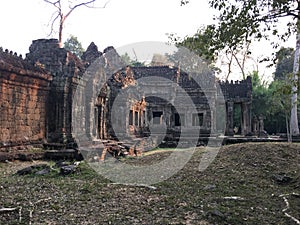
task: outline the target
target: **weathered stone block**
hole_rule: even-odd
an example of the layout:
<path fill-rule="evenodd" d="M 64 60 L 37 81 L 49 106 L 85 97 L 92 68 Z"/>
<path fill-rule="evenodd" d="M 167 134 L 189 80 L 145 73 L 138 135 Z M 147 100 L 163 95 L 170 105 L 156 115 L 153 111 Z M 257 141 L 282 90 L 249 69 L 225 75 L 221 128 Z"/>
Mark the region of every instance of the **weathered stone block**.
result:
<path fill-rule="evenodd" d="M 45 126 L 40 126 L 40 124 L 45 124 L 46 116 L 45 110 L 42 114 L 34 110 L 37 108 L 44 108 L 47 99 L 51 77 L 47 72 L 31 65 L 31 64 L 21 58 L 15 56 L 4 52 L 0 52 L 0 57 L 2 61 L 0 63 L 0 90 L 1 94 L 0 113 L 0 119 L 1 123 L 0 128 L 0 151 L 11 146 L 27 144 L 36 141 L 40 141 L 45 137 L 41 136 L 45 133 L 40 130 L 45 129 Z M 39 93 L 42 93 L 42 97 L 39 102 L 37 102 Z M 32 135 L 35 133 L 40 135 Z"/>

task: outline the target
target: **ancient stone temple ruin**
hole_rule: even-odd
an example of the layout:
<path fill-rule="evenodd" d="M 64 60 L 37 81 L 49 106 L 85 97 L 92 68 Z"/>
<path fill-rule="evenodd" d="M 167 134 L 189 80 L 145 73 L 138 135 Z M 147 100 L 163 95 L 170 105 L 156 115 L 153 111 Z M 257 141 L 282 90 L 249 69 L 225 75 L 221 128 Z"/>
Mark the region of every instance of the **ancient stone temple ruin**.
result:
<path fill-rule="evenodd" d="M 211 121 L 216 121 L 212 118 L 216 115 L 216 109 L 214 105 L 216 98 L 216 87 L 214 77 L 209 74 L 202 74 L 208 86 L 215 91 L 207 91 L 206 95 L 201 91 L 201 87 L 187 74 L 181 71 L 178 67 L 163 66 L 141 67 L 131 67 L 127 66 L 114 73 L 107 83 L 107 87 L 110 91 L 105 91 L 101 92 L 93 105 L 95 106 L 96 122 L 90 123 L 94 125 L 94 139 L 101 138 L 107 138 L 114 139 L 118 138 L 127 139 L 131 137 L 146 137 L 151 135 L 160 136 L 174 145 L 179 138 L 196 139 L 196 144 L 199 137 L 199 132 L 205 136 L 216 131 L 216 123 L 211 123 Z M 103 111 L 108 112 L 103 116 Z M 209 105 L 208 100 L 209 99 L 212 104 Z"/>
<path fill-rule="evenodd" d="M 248 135 L 252 133 L 251 122 L 251 113 L 252 91 L 252 85 L 251 78 L 247 76 L 246 80 L 231 82 L 225 81 L 227 82 L 220 82 L 221 91 L 224 96 L 226 103 L 226 135 L 234 135 L 234 106 L 240 106 L 240 110 L 241 114 L 240 116 L 241 120 L 240 125 L 241 123 L 241 135 Z"/>
<path fill-rule="evenodd" d="M 12 52 L 4 51 L 0 48 L 0 151 L 13 146 L 20 146 L 30 144 L 36 144 L 44 142 L 47 136 L 47 128 L 46 124 L 47 116 L 47 112 L 46 107 L 50 91 L 50 84 L 52 79 L 52 75 L 44 69 L 28 62 L 22 59 L 22 56 L 17 56 L 17 54 Z"/>
<path fill-rule="evenodd" d="M 200 74 L 201 81 L 191 77 L 177 66 L 132 67 L 124 64 L 114 48 L 110 46 L 101 53 L 93 42 L 80 59 L 70 52 L 59 47 L 57 39 L 40 39 L 32 42 L 25 59 L 9 51 L 0 50 L 0 152 L 12 148 L 23 148 L 27 146 L 56 144 L 69 148 L 76 147 L 73 123 L 75 101 L 83 106 L 85 114 L 80 121 L 80 131 L 87 139 L 92 140 L 140 138 L 163 133 L 162 142 L 175 146 L 179 139 L 193 140 L 197 144 L 202 143 L 207 137 L 221 133 L 225 130 L 225 135 L 233 135 L 234 128 L 233 111 L 234 106 L 240 106 L 241 116 L 241 135 L 251 134 L 251 106 L 252 86 L 250 77 L 243 81 L 235 82 L 218 82 L 210 71 Z M 84 82 L 89 83 L 98 90 L 97 95 L 88 97 L 89 93 L 85 93 L 80 101 L 74 97 L 77 91 L 81 91 Z M 96 62 L 100 69 L 90 82 L 84 76 L 88 69 L 94 66 Z M 221 101 L 222 96 L 225 116 L 223 120 L 218 118 L 219 110 L 217 106 Z"/>

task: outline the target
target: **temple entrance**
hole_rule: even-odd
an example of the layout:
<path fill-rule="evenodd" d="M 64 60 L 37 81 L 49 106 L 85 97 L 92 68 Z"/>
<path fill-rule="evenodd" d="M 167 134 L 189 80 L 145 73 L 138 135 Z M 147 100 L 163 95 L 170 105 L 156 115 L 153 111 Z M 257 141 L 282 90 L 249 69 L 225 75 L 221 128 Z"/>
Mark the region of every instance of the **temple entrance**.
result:
<path fill-rule="evenodd" d="M 241 104 L 234 104 L 234 108 L 233 110 L 234 116 L 233 121 L 234 119 L 233 124 L 233 128 L 234 126 L 233 130 L 235 135 L 241 135 L 242 119 L 242 117 Z"/>
<path fill-rule="evenodd" d="M 248 102 L 235 102 L 231 101 L 226 103 L 226 135 L 227 135 L 231 136 L 236 134 L 245 135 L 249 134 L 251 131 L 251 112 L 250 103 Z"/>

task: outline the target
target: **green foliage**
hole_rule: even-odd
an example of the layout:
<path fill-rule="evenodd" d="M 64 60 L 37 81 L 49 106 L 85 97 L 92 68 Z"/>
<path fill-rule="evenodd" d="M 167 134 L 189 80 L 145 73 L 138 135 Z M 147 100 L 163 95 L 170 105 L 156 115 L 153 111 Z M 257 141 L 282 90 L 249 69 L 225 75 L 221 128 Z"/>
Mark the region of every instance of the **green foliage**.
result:
<path fill-rule="evenodd" d="M 282 47 L 276 54 L 276 70 L 274 74 L 274 79 L 277 80 L 284 80 L 289 73 L 290 75 L 293 71 L 294 55 L 294 49 L 292 48 L 286 48 Z"/>
<path fill-rule="evenodd" d="M 217 60 L 218 55 L 215 51 L 213 47 L 214 29 L 214 25 L 209 25 L 205 27 L 204 26 L 199 29 L 196 34 L 190 37 L 188 36 L 182 39 L 175 34 L 168 34 L 168 37 L 171 43 L 176 45 L 179 49 L 172 55 L 168 56 L 171 62 L 176 62 L 180 61 L 182 69 L 189 72 L 194 71 L 201 70 L 205 67 L 202 61 L 204 61 L 206 65 L 208 65 L 210 70 L 216 72 L 221 70 L 214 65 Z M 201 60 L 198 60 L 200 56 Z"/>
<path fill-rule="evenodd" d="M 131 59 L 128 53 L 126 52 L 125 54 L 121 55 L 121 58 L 122 60 L 126 65 L 136 67 L 140 67 L 145 66 L 145 63 L 143 62 L 139 62 L 136 58 L 135 60 Z"/>
<path fill-rule="evenodd" d="M 76 56 L 80 58 L 82 55 L 84 51 L 84 50 L 81 43 L 78 40 L 78 38 L 72 35 L 70 35 L 70 37 L 66 40 L 64 44 L 64 48 L 69 51 L 76 55 Z"/>
<path fill-rule="evenodd" d="M 287 133 L 287 121 L 289 121 L 290 113 L 292 105 L 291 104 L 291 91 L 292 87 L 291 82 L 291 74 L 287 74 L 284 79 L 277 79 L 273 81 L 269 86 L 260 80 L 258 72 L 254 71 L 251 76 L 252 78 L 252 114 L 256 116 L 263 115 L 266 119 L 264 121 L 265 129 L 268 133 Z"/>
<path fill-rule="evenodd" d="M 269 87 L 269 91 L 271 95 L 270 100 L 268 112 L 268 116 L 271 124 L 273 123 L 276 127 L 277 132 L 287 132 L 287 128 L 286 119 L 290 117 L 291 103 L 291 87 L 290 83 L 285 80 L 276 80 L 271 83 Z"/>
<path fill-rule="evenodd" d="M 195 52 L 188 49 L 189 48 L 179 46 L 176 52 L 175 52 L 171 54 L 167 55 L 169 62 L 173 63 L 173 65 L 178 66 L 179 66 L 181 70 L 187 73 L 196 75 L 197 73 L 198 75 L 201 70 L 201 74 L 204 76 L 205 75 L 212 74 L 212 71 L 216 69 L 213 64 L 209 64 L 203 60 L 203 58 L 194 53 Z"/>
<path fill-rule="evenodd" d="M 273 81 L 269 86 L 262 82 L 257 71 L 254 71 L 252 75 L 252 83 L 253 87 L 252 94 L 252 113 L 257 117 L 262 114 L 265 118 L 264 122 L 265 130 L 269 133 L 282 133 L 286 132 L 286 119 L 289 115 L 291 107 L 290 98 L 291 91 L 291 87 L 289 83 L 285 81 L 281 80 L 277 80 Z"/>
<path fill-rule="evenodd" d="M 215 45 L 216 49 L 220 48 L 224 49 L 227 45 L 230 48 L 238 48 L 241 43 L 251 42 L 253 38 L 259 39 L 264 38 L 269 39 L 270 36 L 275 36 L 284 41 L 286 40 L 297 30 L 295 18 L 298 19 L 299 8 L 294 0 L 273 0 L 269 1 L 263 0 L 251 0 L 247 1 L 235 0 L 230 1 L 222 0 L 208 0 L 211 7 L 219 11 L 219 16 L 214 19 L 218 20 L 218 25 L 216 28 L 216 35 L 220 45 Z M 287 17 L 292 18 L 289 20 L 284 20 L 286 27 L 286 31 L 280 34 L 278 27 L 280 18 Z M 273 43 L 276 48 L 278 46 L 274 43 Z"/>
<path fill-rule="evenodd" d="M 209 0 L 209 5 L 213 8 L 219 11 L 218 17 L 214 18 L 218 21 L 215 31 L 214 40 L 218 40 L 214 45 L 214 50 L 217 51 L 224 49 L 234 50 L 242 47 L 243 43 L 249 43 L 253 41 L 253 39 L 259 40 L 263 38 L 270 41 L 274 48 L 280 46 L 275 41 L 271 41 L 270 39 L 275 40 L 274 37 L 277 37 L 277 41 L 285 41 L 293 34 L 300 30 L 300 1 L 290 0 L 251 0 L 247 1 L 237 0 Z M 291 129 L 293 134 L 299 134 L 297 113 L 291 113 Z M 293 88 L 293 92 L 297 90 L 297 78 L 297 74 L 294 74 L 294 79 L 289 81 L 291 82 Z M 282 33 L 278 27 L 284 25 L 285 29 Z M 298 50 L 297 48 L 295 56 L 299 57 Z M 299 68 L 295 67 L 293 71 L 298 71 Z M 283 21 L 282 18 L 288 18 Z M 296 105 L 295 104 L 293 108 L 294 110 Z M 296 97 L 294 93 L 293 98 Z"/>
<path fill-rule="evenodd" d="M 184 40 L 179 42 L 175 39 L 175 43 L 179 46 L 182 46 L 187 48 L 191 51 L 203 58 L 210 64 L 216 61 L 216 57 L 217 57 L 215 50 L 214 52 L 213 44 L 215 32 L 215 26 L 213 25 L 209 25 L 205 27 L 201 27 L 194 36 L 190 37 L 185 37 Z M 169 36 L 169 38 L 173 38 L 174 40 L 174 36 Z"/>
<path fill-rule="evenodd" d="M 257 71 L 254 71 L 252 75 L 251 74 L 252 80 L 252 99 L 253 97 L 252 106 L 252 110 L 253 114 L 257 116 L 262 115 L 266 115 L 266 109 L 268 109 L 268 103 L 269 105 L 271 95 L 270 94 L 268 88 L 261 80 Z"/>

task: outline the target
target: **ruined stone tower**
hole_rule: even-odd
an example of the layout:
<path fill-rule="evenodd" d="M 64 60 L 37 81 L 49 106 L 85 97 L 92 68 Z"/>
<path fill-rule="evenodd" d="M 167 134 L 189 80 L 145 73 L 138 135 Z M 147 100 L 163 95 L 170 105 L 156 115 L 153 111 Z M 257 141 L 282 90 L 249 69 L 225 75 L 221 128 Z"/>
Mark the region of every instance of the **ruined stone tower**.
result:
<path fill-rule="evenodd" d="M 30 52 L 26 55 L 26 59 L 33 64 L 41 65 L 44 69 L 50 72 L 52 76 L 52 80 L 50 84 L 50 90 L 47 105 L 47 117 L 46 124 L 47 134 L 46 138 L 48 142 L 64 143 L 63 144 L 74 142 L 71 133 L 71 124 L 72 96 L 76 88 L 78 81 L 83 74 L 85 69 L 83 62 L 74 55 L 63 48 L 59 48 L 57 39 L 40 39 L 32 42 L 32 44 L 29 49 Z"/>

